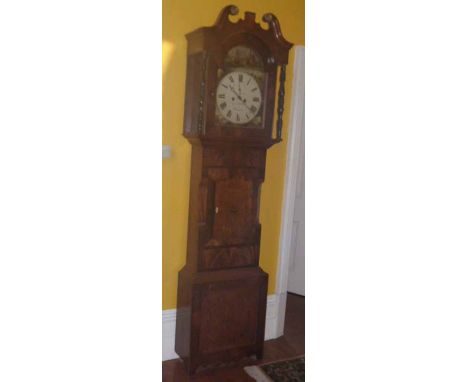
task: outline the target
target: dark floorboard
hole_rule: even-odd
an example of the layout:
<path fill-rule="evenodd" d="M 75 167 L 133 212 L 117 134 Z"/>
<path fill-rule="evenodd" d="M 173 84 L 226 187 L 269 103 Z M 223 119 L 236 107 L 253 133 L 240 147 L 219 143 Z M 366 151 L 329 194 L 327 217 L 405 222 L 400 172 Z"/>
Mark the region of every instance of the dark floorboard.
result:
<path fill-rule="evenodd" d="M 284 359 L 291 358 L 305 354 L 305 341 L 304 337 L 305 323 L 305 298 L 294 294 L 288 294 L 285 321 L 284 336 L 277 339 L 266 341 L 264 347 L 264 358 L 257 363 L 265 363 Z M 243 365 L 220 369 L 204 371 L 190 378 L 185 371 L 182 363 L 179 359 L 162 362 L 162 378 L 163 382 L 190 382 L 194 381 L 199 382 L 250 382 L 254 380 L 247 375 L 243 370 Z"/>

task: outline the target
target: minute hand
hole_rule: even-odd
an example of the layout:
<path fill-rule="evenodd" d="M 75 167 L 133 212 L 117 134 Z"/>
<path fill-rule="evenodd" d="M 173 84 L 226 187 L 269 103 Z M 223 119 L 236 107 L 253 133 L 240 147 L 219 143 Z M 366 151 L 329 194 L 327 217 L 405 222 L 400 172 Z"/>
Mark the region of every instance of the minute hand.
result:
<path fill-rule="evenodd" d="M 234 89 L 231 85 L 229 85 L 230 89 L 243 104 L 245 105 L 245 101 L 242 98 Z"/>

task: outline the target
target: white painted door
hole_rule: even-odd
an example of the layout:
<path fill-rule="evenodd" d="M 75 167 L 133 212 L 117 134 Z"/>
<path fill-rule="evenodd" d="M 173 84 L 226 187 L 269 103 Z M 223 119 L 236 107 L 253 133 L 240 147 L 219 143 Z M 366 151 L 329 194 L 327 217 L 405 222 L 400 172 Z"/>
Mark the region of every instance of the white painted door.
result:
<path fill-rule="evenodd" d="M 292 230 L 292 237 L 290 251 L 290 259 L 288 279 L 288 292 L 290 292 L 305 296 L 305 173 L 304 152 L 305 148 L 304 125 L 304 112 L 302 112 L 302 117 L 300 137 L 300 151 L 298 167 L 297 181 L 294 205 L 294 212 Z"/>

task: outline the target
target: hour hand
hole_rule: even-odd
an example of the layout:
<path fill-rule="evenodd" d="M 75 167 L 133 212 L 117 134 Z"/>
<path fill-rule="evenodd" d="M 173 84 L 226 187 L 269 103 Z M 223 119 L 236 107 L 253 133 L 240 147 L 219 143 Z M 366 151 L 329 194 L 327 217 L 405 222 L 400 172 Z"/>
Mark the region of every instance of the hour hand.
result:
<path fill-rule="evenodd" d="M 245 103 L 245 102 L 242 98 L 235 90 L 231 85 L 229 85 L 230 89 L 236 96 L 241 102 Z"/>

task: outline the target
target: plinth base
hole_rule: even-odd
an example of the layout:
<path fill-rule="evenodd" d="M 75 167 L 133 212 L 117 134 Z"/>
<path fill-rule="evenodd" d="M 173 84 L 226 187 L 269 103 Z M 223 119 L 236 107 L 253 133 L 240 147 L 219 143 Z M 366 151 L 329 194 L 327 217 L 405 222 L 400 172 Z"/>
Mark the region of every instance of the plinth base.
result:
<path fill-rule="evenodd" d="M 225 270 L 191 273 L 185 268 L 179 272 L 178 300 L 175 350 L 183 361 L 189 373 L 194 374 L 200 366 L 215 366 L 235 362 L 246 357 L 255 356 L 261 360 L 263 353 L 268 275 L 258 267 L 248 267 Z"/>

